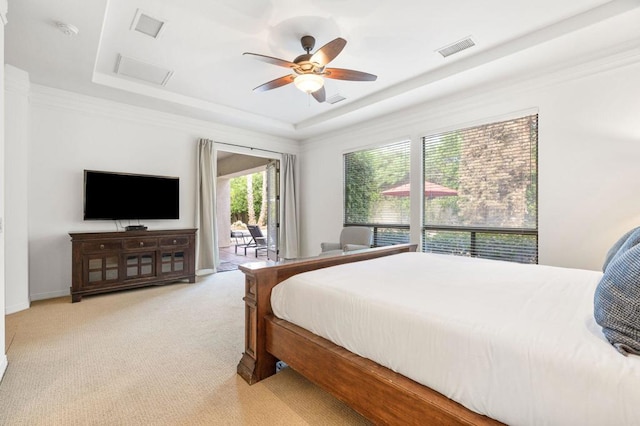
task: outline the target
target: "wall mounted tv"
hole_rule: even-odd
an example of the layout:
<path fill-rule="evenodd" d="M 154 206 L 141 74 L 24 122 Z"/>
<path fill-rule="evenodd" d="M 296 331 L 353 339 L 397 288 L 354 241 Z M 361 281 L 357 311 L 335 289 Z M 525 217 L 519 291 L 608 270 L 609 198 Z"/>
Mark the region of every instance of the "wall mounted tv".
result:
<path fill-rule="evenodd" d="M 150 219 L 179 219 L 179 177 L 171 177 L 84 170 L 84 220 L 127 220 Z"/>

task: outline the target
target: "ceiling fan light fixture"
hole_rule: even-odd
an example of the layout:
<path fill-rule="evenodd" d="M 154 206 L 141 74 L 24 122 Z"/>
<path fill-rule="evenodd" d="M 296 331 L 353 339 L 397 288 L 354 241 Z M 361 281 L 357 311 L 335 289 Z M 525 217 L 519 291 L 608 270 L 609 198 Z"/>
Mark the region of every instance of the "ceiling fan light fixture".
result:
<path fill-rule="evenodd" d="M 315 74 L 302 74 L 295 77 L 294 82 L 295 86 L 302 91 L 309 94 L 314 92 L 318 90 L 323 87 L 324 83 L 324 79 L 320 76 Z"/>

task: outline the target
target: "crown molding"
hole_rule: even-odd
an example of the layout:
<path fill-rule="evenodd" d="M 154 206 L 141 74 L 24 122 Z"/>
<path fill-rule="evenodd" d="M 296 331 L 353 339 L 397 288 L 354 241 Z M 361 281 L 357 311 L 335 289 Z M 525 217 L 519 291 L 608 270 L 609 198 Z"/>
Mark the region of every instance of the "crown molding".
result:
<path fill-rule="evenodd" d="M 7 18 L 8 6 L 8 0 L 0 0 L 0 21 L 3 25 L 3 26 L 7 24 L 8 22 Z"/>
<path fill-rule="evenodd" d="M 240 118 L 255 125 L 265 129 L 273 129 L 273 131 L 291 133 L 295 130 L 293 125 L 279 120 L 240 110 L 189 96 L 183 95 L 155 87 L 151 87 L 147 85 L 121 78 L 93 71 L 92 82 L 98 84 L 148 97 L 170 102 L 175 104 L 208 112 L 216 115 L 219 117 Z"/>
<path fill-rule="evenodd" d="M 573 61 L 566 61 L 547 68 L 531 70 L 529 74 L 506 80 L 498 81 L 492 84 L 479 85 L 473 88 L 445 95 L 395 112 L 370 119 L 364 127 L 362 123 L 333 131 L 317 137 L 310 138 L 301 142 L 301 152 L 312 150 L 316 146 L 352 138 L 381 137 L 390 132 L 405 133 L 409 131 L 427 134 L 438 130 L 421 128 L 426 112 L 431 120 L 467 112 L 477 115 L 489 103 L 498 103 L 515 96 L 547 90 L 557 85 L 626 67 L 640 63 L 640 40 L 632 40 L 618 46 L 614 49 L 608 48 Z M 529 104 L 530 109 L 536 107 Z"/>
<path fill-rule="evenodd" d="M 193 133 L 195 138 L 207 138 L 223 142 L 240 144 L 257 149 L 278 150 L 285 153 L 298 153 L 299 146 L 297 141 L 254 131 L 169 113 L 90 96 L 36 84 L 31 84 L 30 99 L 32 107 L 71 111 L 77 114 L 88 116 L 98 116 L 129 121 L 141 124 L 177 129 Z"/>
<path fill-rule="evenodd" d="M 5 63 L 4 69 L 5 85 L 5 91 L 8 92 L 16 93 L 23 96 L 29 96 L 30 88 L 31 87 L 28 73 L 20 69 Z"/>
<path fill-rule="evenodd" d="M 612 0 L 578 14 L 525 34 L 506 42 L 451 62 L 375 92 L 346 104 L 309 118 L 295 124 L 296 130 L 301 130 L 334 120 L 346 114 L 364 110 L 368 107 L 411 92 L 454 76 L 511 56 L 520 52 L 540 46 L 567 35 L 624 14 L 640 7 L 640 0 Z"/>

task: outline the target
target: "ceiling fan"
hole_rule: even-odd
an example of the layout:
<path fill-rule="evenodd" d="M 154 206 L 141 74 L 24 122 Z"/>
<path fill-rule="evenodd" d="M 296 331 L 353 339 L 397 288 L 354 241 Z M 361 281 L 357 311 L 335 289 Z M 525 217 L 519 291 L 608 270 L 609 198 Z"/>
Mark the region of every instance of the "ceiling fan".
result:
<path fill-rule="evenodd" d="M 264 91 L 274 89 L 293 82 L 299 90 L 310 94 L 319 102 L 324 102 L 326 98 L 323 77 L 332 79 L 358 81 L 375 81 L 378 77 L 372 74 L 348 69 L 332 68 L 326 68 L 327 64 L 335 58 L 343 49 L 347 42 L 342 38 L 337 38 L 329 42 L 312 54 L 310 53 L 315 45 L 315 38 L 307 35 L 301 38 L 302 48 L 307 52 L 295 58 L 293 62 L 259 54 L 246 52 L 242 55 L 249 55 L 264 62 L 291 69 L 293 73 L 265 83 L 253 89 L 255 91 Z"/>

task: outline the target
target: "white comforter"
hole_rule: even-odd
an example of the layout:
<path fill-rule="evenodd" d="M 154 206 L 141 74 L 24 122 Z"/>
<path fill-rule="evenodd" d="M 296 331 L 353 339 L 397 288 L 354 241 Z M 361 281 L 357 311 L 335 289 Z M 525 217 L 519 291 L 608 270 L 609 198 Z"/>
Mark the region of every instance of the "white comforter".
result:
<path fill-rule="evenodd" d="M 593 318 L 593 293 L 602 275 L 598 272 L 536 265 L 528 265 L 422 253 L 407 253 L 309 272 L 292 277 L 274 288 L 271 300 L 274 314 L 442 393 L 470 409 L 511 425 L 640 425 L 640 356 L 624 357 L 609 345 Z"/>

